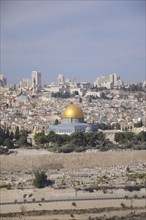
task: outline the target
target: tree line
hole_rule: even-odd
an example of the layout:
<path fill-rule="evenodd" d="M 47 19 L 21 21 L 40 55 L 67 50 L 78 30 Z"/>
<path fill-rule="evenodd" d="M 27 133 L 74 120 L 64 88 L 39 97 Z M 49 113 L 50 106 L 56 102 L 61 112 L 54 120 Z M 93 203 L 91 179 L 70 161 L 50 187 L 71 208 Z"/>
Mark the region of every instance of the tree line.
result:
<path fill-rule="evenodd" d="M 132 132 L 119 132 L 115 133 L 115 138 L 114 136 L 115 143 L 113 143 L 108 139 L 106 137 L 104 133 L 102 132 L 89 132 L 91 133 L 76 132 L 69 135 L 63 134 L 65 135 L 59 135 L 55 133 L 51 130 L 47 136 L 43 133 L 39 133 L 35 135 L 34 139 L 37 146 L 42 147 L 48 148 L 50 151 L 57 152 L 61 153 L 61 152 L 65 153 L 74 152 L 72 151 L 78 152 L 87 151 L 85 150 L 92 149 L 97 149 L 101 151 L 104 151 L 112 149 L 146 149 L 146 132 L 143 131 L 137 134 L 136 134 Z"/>
<path fill-rule="evenodd" d="M 27 137 L 28 133 L 25 129 L 19 130 L 19 127 L 16 127 L 16 130 L 14 132 L 9 129 L 10 128 L 0 127 L 0 147 L 1 145 L 3 146 L 7 146 L 9 149 L 21 146 L 26 146 L 28 145 L 27 141 Z"/>
<path fill-rule="evenodd" d="M 59 135 L 52 131 L 50 131 L 48 135 L 41 133 L 36 134 L 34 138 L 37 146 L 45 147 L 54 152 L 57 152 L 62 153 L 60 152 L 66 153 L 73 152 L 71 151 L 80 152 L 85 151 L 85 150 L 93 148 L 94 149 L 99 148 L 103 149 L 107 146 L 112 144 L 109 140 L 105 138 L 105 134 L 102 132 L 96 132 L 98 133 L 93 132 L 89 133 L 77 132 L 70 134 L 72 135 L 62 134 L 64 135 Z"/>
<path fill-rule="evenodd" d="M 72 151 L 78 152 L 87 151 L 85 150 L 92 149 L 97 149 L 101 151 L 106 151 L 112 149 L 135 149 L 139 150 L 142 149 L 146 149 L 146 132 L 142 131 L 137 134 L 133 132 L 119 132 L 115 133 L 115 135 L 114 139 L 115 143 L 113 143 L 107 138 L 106 137 L 105 133 L 101 132 L 102 131 L 96 132 L 84 132 L 77 132 L 73 133 L 70 135 L 65 134 L 63 135 L 56 134 L 55 132 L 51 131 L 46 136 L 43 132 L 41 133 L 37 133 L 34 137 L 35 143 L 37 148 L 46 148 L 51 151 L 61 153 L 61 152 L 65 153 L 74 152 Z M 21 147 L 27 147 L 31 145 L 27 142 L 28 131 L 24 130 L 19 130 L 19 127 L 16 128 L 15 132 L 9 131 L 9 129 L 0 127 L 0 146 L 7 146 L 8 148 L 9 149 Z"/>
<path fill-rule="evenodd" d="M 142 131 L 137 134 L 136 134 L 133 132 L 119 132 L 115 133 L 115 138 L 114 138 L 117 143 L 118 143 L 118 147 L 120 148 L 137 149 L 146 149 L 146 132 L 144 131 Z"/>

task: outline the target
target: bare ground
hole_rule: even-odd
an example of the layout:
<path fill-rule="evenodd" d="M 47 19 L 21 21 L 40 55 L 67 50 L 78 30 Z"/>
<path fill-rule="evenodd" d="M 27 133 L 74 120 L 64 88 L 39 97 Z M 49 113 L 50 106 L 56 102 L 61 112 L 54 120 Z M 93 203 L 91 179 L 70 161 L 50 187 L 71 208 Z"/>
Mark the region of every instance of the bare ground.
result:
<path fill-rule="evenodd" d="M 31 172 L 38 169 L 44 169 L 42 170 L 47 171 L 50 169 L 75 169 L 88 168 L 101 167 L 105 168 L 108 167 L 124 165 L 125 166 L 129 166 L 134 165 L 140 163 L 145 163 L 146 161 L 146 151 L 142 150 L 140 151 L 134 150 L 136 151 L 110 151 L 104 152 L 92 151 L 80 153 L 59 154 L 55 153 L 50 153 L 47 151 L 43 150 L 43 154 L 41 151 L 33 150 L 25 150 L 21 149 L 20 151 L 19 149 L 17 154 L 14 153 L 10 155 L 1 155 L 0 157 L 1 173 L 6 172 L 30 171 Z M 34 152 L 36 151 L 37 153 Z"/>
<path fill-rule="evenodd" d="M 1 176 L 5 177 L 11 173 L 15 174 L 21 172 L 25 173 L 29 172 L 33 172 L 36 170 L 43 170 L 47 172 L 51 169 L 59 170 L 62 169 L 68 169 L 68 170 L 72 169 L 95 168 L 102 168 L 106 170 L 106 168 L 121 166 L 137 166 L 137 164 L 141 164 L 146 163 L 146 151 L 129 151 L 131 150 L 123 151 L 108 151 L 106 152 L 90 151 L 82 153 L 77 153 L 63 154 L 51 153 L 47 151 L 43 150 L 33 150 L 19 149 L 17 153 L 15 153 L 8 155 L 0 155 L 0 166 Z M 37 219 L 41 220 L 50 219 L 50 220 L 55 219 L 61 220 L 77 219 L 81 220 L 89 219 L 89 215 L 93 218 L 99 216 L 97 217 L 103 216 L 104 213 L 106 217 L 114 216 L 114 214 L 120 216 L 124 216 L 134 210 L 126 211 L 122 210 L 117 213 L 112 211 L 103 213 L 93 213 L 80 215 L 74 214 L 75 219 L 69 214 L 48 216 L 44 215 L 40 216 L 21 216 L 22 219 L 28 219 L 32 220 Z M 97 207 L 97 201 L 96 204 L 92 203 L 89 206 L 89 201 L 86 206 L 82 201 L 80 209 L 81 207 L 85 210 L 92 207 Z M 1 211 L 4 213 L 13 213 L 12 206 L 9 208 L 3 206 L 3 210 L 1 206 Z M 101 204 L 101 207 L 109 207 L 112 205 L 114 208 L 117 204 L 120 208 L 121 207 L 120 203 L 111 204 L 110 200 L 110 205 L 106 203 L 107 204 Z M 14 218 L 9 216 L 4 217 L 1 216 L 3 220 L 6 219 L 20 219 L 16 215 Z M 135 210 L 136 214 L 145 211 L 145 204 L 146 203 L 142 204 L 144 209 L 140 210 Z M 39 207 L 39 209 L 37 204 L 36 210 L 44 208 L 44 205 Z M 135 218 L 124 218 L 127 219 L 140 219 L 139 217 Z M 141 206 L 140 202 L 139 204 L 135 204 L 135 207 Z M 56 208 L 54 208 L 49 205 L 50 209 L 53 210 Z M 67 207 L 67 205 L 64 206 L 69 210 L 72 207 Z M 35 207 L 30 207 L 30 210 L 34 210 Z M 56 210 L 60 208 L 57 204 Z M 12 190 L 12 194 L 16 191 Z M 48 205 L 45 209 L 48 210 Z M 21 209 L 16 211 L 21 212 Z M 23 193 L 24 194 L 26 190 L 24 190 Z M 1 194 L 3 191 L 1 189 Z M 129 206 L 131 204 L 126 204 Z M 16 195 L 13 196 L 16 198 Z M 10 195 L 10 191 L 8 194 Z"/>

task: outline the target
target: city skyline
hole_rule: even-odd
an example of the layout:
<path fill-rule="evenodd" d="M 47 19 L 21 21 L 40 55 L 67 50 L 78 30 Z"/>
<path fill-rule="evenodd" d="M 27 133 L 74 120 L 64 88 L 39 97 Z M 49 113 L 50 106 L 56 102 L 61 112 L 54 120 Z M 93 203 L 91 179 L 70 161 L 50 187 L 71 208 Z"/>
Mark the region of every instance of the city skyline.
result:
<path fill-rule="evenodd" d="M 43 83 L 49 83 L 55 80 L 58 74 L 62 73 L 67 78 L 75 78 L 79 81 L 86 81 L 93 82 L 101 75 L 108 75 L 111 73 L 116 73 L 121 76 L 122 80 L 128 83 L 133 83 L 145 81 L 145 1 L 84 1 L 19 1 L 5 1 L 1 0 L 1 68 L 0 72 L 6 77 L 9 83 L 17 83 L 23 78 L 29 78 L 33 70 L 40 71 L 42 74 Z"/>

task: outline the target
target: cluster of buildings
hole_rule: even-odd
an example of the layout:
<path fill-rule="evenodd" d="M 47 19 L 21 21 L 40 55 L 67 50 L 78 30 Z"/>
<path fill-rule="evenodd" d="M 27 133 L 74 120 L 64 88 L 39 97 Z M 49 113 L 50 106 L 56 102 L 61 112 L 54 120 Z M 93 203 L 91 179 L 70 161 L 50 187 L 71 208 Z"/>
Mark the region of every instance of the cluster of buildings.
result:
<path fill-rule="evenodd" d="M 20 82 L 19 84 L 7 84 L 7 80 L 1 73 L 0 76 L 0 88 L 8 88 L 12 91 L 25 90 L 33 90 L 35 92 L 39 92 L 41 90 L 42 86 L 41 76 L 41 72 L 37 71 L 32 71 L 31 76 L 31 78 L 23 78 Z"/>
<path fill-rule="evenodd" d="M 78 91 L 82 96 L 82 92 L 84 89 L 88 89 L 94 86 L 95 87 L 99 88 L 102 87 L 109 89 L 115 89 L 119 88 L 124 85 L 124 82 L 120 80 L 120 76 L 119 76 L 115 73 L 114 73 L 107 76 L 101 76 L 97 78 L 96 79 L 94 83 L 84 82 L 78 83 L 74 78 L 73 80 L 67 79 L 65 81 L 65 78 L 63 74 L 58 74 L 57 81 L 50 84 L 48 87 L 52 91 L 57 92 L 61 91 L 62 88 L 70 88 L 70 92 L 73 93 L 71 92 Z M 13 85 L 13 88 L 16 89 L 20 88 L 23 89 L 30 89 L 35 88 L 36 91 L 40 91 L 42 87 L 41 72 L 37 71 L 32 71 L 31 76 L 31 78 L 24 78 L 20 81 L 19 85 Z M 0 87 L 5 87 L 7 86 L 7 81 L 1 73 L 0 75 Z M 8 85 L 8 86 L 12 88 L 12 84 Z"/>
<path fill-rule="evenodd" d="M 20 81 L 20 88 L 22 89 L 27 89 L 25 90 L 30 89 L 32 90 L 32 88 L 34 92 L 42 90 L 41 89 L 42 84 L 41 81 L 41 72 L 36 71 L 32 71 L 31 78 L 32 79 L 26 78 L 28 79 L 22 79 L 22 81 Z"/>
<path fill-rule="evenodd" d="M 41 79 L 41 73 L 37 71 L 33 71 L 31 80 L 27 79 L 22 80 L 18 89 L 12 89 L 7 86 L 0 86 L 0 120 L 1 126 L 9 127 L 14 132 L 17 126 L 21 129 L 27 129 L 33 135 L 38 132 L 44 131 L 46 133 L 52 130 L 59 134 L 83 131 L 83 132 L 98 131 L 97 124 L 104 124 L 111 127 L 115 130 L 118 123 L 120 131 L 128 130 L 138 132 L 146 129 L 145 110 L 146 112 L 145 93 L 143 92 L 133 92 L 116 89 L 115 86 L 120 84 L 120 78 L 115 74 L 109 76 L 109 79 L 114 81 L 113 87 L 114 89 L 107 89 L 100 91 L 93 89 L 93 85 L 87 82 L 80 83 L 73 80 L 65 80 L 65 77 L 61 74 L 58 75 L 57 82 L 50 85 L 42 86 Z M 55 97 L 51 95 L 58 92 L 63 93 L 67 92 L 71 95 L 67 98 Z M 142 121 L 143 126 L 139 128 L 135 128 L 134 124 L 139 122 Z M 59 125 L 54 125 L 56 120 L 59 122 Z"/>
<path fill-rule="evenodd" d="M 101 97 L 102 93 L 98 92 L 97 90 L 98 88 L 115 89 L 120 89 L 124 84 L 124 82 L 120 80 L 120 76 L 119 76 L 115 73 L 113 74 L 108 75 L 110 76 L 104 76 L 98 77 L 94 83 L 84 82 L 78 82 L 74 79 L 75 80 L 66 79 L 65 81 L 65 78 L 63 74 L 59 74 L 57 78 L 57 82 L 54 82 L 50 84 L 47 88 L 47 91 L 54 93 L 60 92 L 61 93 L 65 93 L 66 91 L 70 94 L 74 94 L 75 93 L 81 96 L 85 96 L 83 95 L 90 96 L 96 96 Z M 96 89 L 93 89 L 94 88 Z"/>
<path fill-rule="evenodd" d="M 125 84 L 120 78 L 120 76 L 115 73 L 110 74 L 106 76 L 100 76 L 96 78 L 95 82 L 92 83 L 88 82 L 79 82 L 78 83 L 76 79 L 65 79 L 64 75 L 62 74 L 58 74 L 56 81 L 49 84 L 42 85 L 42 76 L 41 72 L 37 71 L 32 71 L 31 76 L 31 78 L 23 78 L 20 82 L 19 84 L 8 84 L 7 86 L 7 80 L 1 73 L 0 76 L 0 87 L 6 87 L 12 90 L 18 90 L 20 89 L 24 91 L 30 90 L 34 92 L 39 92 L 46 87 L 47 91 L 50 92 L 55 93 L 59 92 L 61 93 L 65 93 L 66 91 L 73 95 L 76 91 L 76 93 L 82 96 L 85 95 L 90 96 L 88 95 L 99 96 L 99 98 L 101 94 L 97 92 L 99 88 L 100 89 L 106 89 L 111 90 L 115 89 L 120 89 L 124 87 L 128 88 L 129 85 Z M 143 83 L 143 87 L 146 87 L 146 79 Z"/>
<path fill-rule="evenodd" d="M 121 88 L 121 86 L 125 85 L 124 84 L 124 82 L 120 79 L 120 75 L 119 77 L 116 73 L 112 73 L 114 74 L 111 74 L 107 76 L 101 76 L 95 79 L 97 80 L 94 82 L 94 86 L 95 86 L 99 87 L 97 88 L 104 87 L 108 89 Z"/>

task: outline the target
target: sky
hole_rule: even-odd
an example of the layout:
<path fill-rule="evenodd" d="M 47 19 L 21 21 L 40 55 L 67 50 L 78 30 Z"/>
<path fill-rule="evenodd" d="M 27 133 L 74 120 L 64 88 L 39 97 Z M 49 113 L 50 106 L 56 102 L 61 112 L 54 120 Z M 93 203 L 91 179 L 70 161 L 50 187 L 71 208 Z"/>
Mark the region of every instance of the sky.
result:
<path fill-rule="evenodd" d="M 31 72 L 34 70 L 42 72 L 42 79 L 43 83 L 50 83 L 56 80 L 58 74 L 62 73 L 66 78 L 75 79 L 80 82 L 85 81 L 94 82 L 97 77 L 104 76 L 114 73 L 118 74 L 124 82 L 129 83 L 143 82 L 145 79 L 145 63 L 146 53 L 145 41 L 146 35 L 145 31 L 146 7 L 145 0 L 101 0 L 71 0 L 67 1 L 35 0 L 0 0 L 1 19 L 0 23 L 1 29 L 1 39 L 0 44 L 1 48 L 0 59 L 0 73 L 4 75 L 7 79 L 8 83 L 17 83 L 24 78 L 31 78 Z"/>

